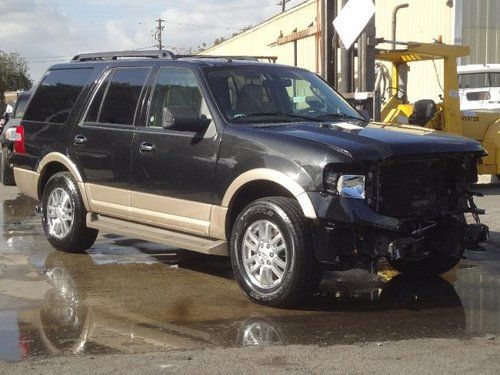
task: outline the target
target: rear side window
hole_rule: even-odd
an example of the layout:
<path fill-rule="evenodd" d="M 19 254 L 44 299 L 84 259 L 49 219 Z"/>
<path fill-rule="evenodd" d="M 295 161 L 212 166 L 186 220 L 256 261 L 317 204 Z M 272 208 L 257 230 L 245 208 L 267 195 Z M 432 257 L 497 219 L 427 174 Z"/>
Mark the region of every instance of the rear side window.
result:
<path fill-rule="evenodd" d="M 22 119 L 24 115 L 26 108 L 27 105 L 29 101 L 30 95 L 24 93 L 19 96 L 14 112 L 14 118 L 18 119 Z"/>
<path fill-rule="evenodd" d="M 82 90 L 88 82 L 93 70 L 91 69 L 66 69 L 62 70 L 53 70 L 49 71 L 41 83 L 27 109 L 24 118 L 25 120 L 61 124 L 65 122 L 69 116 Z"/>
<path fill-rule="evenodd" d="M 98 89 L 95 95 L 86 117 L 86 121 L 113 124 L 133 125 L 135 114 L 137 109 L 140 96 L 147 79 L 150 69 L 148 68 L 117 68 L 111 72 Z"/>

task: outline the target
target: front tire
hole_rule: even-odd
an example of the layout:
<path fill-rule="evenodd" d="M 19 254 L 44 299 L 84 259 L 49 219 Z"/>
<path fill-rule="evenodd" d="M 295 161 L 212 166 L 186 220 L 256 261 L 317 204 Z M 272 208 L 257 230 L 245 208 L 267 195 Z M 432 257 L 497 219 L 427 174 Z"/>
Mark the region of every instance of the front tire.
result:
<path fill-rule="evenodd" d="M 71 253 L 81 253 L 90 248 L 94 243 L 97 237 L 98 231 L 86 227 L 86 210 L 80 193 L 76 183 L 72 176 L 69 172 L 61 172 L 53 175 L 49 180 L 43 192 L 42 203 L 42 219 L 43 227 L 49 241 L 54 248 L 61 251 Z"/>
<path fill-rule="evenodd" d="M 8 158 L 8 151 L 7 147 L 2 147 L 1 153 L 0 172 L 1 182 L 2 180 L 3 185 L 8 186 L 16 186 L 14 176 L 13 169 L 10 165 Z"/>
<path fill-rule="evenodd" d="M 311 295 L 318 282 L 321 270 L 315 257 L 312 247 L 312 237 L 310 228 L 297 202 L 293 199 L 281 197 L 274 197 L 257 200 L 251 203 L 242 211 L 236 220 L 233 228 L 230 247 L 232 267 L 235 277 L 244 293 L 253 301 L 263 305 L 275 307 L 286 307 L 298 304 Z"/>

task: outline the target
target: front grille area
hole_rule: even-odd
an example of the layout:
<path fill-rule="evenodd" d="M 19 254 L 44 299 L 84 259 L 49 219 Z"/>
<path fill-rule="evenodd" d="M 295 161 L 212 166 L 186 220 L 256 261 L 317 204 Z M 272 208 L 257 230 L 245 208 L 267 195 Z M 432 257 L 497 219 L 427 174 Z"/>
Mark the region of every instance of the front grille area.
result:
<path fill-rule="evenodd" d="M 441 214 L 456 211 L 463 202 L 467 184 L 467 174 L 461 158 L 444 157 L 439 159 L 428 159 L 402 160 L 387 162 L 378 166 L 376 190 L 377 198 L 375 202 L 377 212 L 383 215 L 398 218 L 410 218 L 414 217 L 431 218 Z"/>

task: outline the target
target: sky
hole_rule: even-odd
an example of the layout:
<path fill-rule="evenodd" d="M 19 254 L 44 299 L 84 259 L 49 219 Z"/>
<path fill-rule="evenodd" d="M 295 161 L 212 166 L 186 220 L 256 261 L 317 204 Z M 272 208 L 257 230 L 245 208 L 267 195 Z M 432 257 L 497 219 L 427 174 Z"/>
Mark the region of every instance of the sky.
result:
<path fill-rule="evenodd" d="M 75 55 L 87 52 L 136 49 L 150 49 L 157 43 L 151 34 L 156 25 L 155 20 L 160 17 L 166 20 L 163 44 L 169 49 L 182 51 L 199 46 L 205 42 L 209 47 L 217 37 L 223 36 L 227 37 L 249 25 L 255 25 L 281 11 L 279 0 L 208 0 L 202 1 L 186 0 L 34 0 L 0 0 L 0 50 L 7 53 L 16 52 L 28 60 L 31 78 L 36 82 L 41 78 L 48 67 L 53 64 L 70 60 Z M 299 4 L 302 0 L 290 0 L 288 7 Z"/>

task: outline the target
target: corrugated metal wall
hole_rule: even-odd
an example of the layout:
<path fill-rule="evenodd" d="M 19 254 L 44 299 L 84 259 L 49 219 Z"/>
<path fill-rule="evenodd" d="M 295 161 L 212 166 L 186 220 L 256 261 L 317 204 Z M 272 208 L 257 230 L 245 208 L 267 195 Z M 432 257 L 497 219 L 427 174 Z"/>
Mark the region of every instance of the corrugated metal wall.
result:
<path fill-rule="evenodd" d="M 462 19 L 462 41 L 464 45 L 469 45 L 471 49 L 471 55 L 462 59 L 462 64 L 500 63 L 500 0 L 462 0 L 463 4 Z"/>

